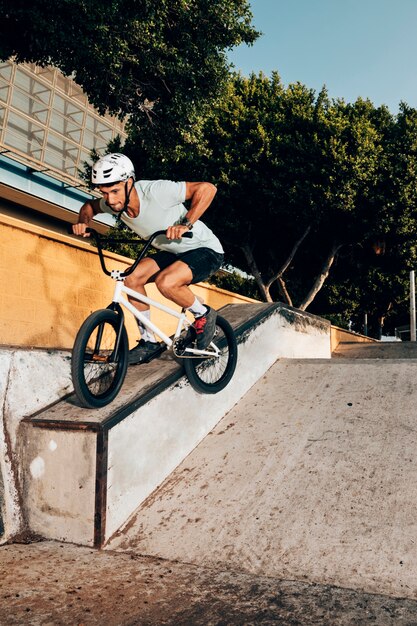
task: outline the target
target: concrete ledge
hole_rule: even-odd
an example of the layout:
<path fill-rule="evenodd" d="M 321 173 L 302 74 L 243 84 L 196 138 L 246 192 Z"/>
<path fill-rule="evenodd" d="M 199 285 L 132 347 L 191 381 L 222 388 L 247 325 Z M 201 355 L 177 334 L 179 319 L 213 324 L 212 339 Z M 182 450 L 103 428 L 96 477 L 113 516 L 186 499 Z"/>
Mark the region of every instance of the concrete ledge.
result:
<path fill-rule="evenodd" d="M 72 383 L 70 373 L 70 353 L 66 351 L 55 351 L 35 349 L 21 349 L 2 347 L 0 351 L 0 399 L 2 410 L 0 426 L 0 540 L 5 541 L 20 532 L 22 528 L 21 500 L 17 483 L 20 463 L 16 448 L 20 423 L 24 417 L 58 400 L 72 391 Z"/>
<path fill-rule="evenodd" d="M 74 398 L 70 398 L 23 421 L 20 440 L 20 453 L 22 461 L 22 498 L 25 522 L 29 531 L 49 538 L 92 546 L 103 546 L 127 520 L 138 507 L 199 443 L 278 358 L 330 358 L 330 322 L 280 304 L 248 304 L 243 305 L 228 305 L 220 311 L 231 323 L 235 330 L 239 344 L 238 366 L 233 380 L 225 390 L 213 396 L 199 394 L 192 389 L 178 364 L 169 358 L 130 368 L 122 391 L 111 405 L 97 410 L 83 409 L 77 406 Z"/>
<path fill-rule="evenodd" d="M 336 350 L 340 343 L 378 343 L 378 340 L 358 333 L 337 327 L 332 325 L 331 328 L 331 345 L 332 351 Z"/>

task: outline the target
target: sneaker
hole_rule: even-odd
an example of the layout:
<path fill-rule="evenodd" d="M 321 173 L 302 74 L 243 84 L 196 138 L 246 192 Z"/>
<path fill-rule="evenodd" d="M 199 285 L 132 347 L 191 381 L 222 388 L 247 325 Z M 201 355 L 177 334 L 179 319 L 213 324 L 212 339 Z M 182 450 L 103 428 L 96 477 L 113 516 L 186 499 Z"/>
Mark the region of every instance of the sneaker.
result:
<path fill-rule="evenodd" d="M 163 351 L 165 345 L 161 343 L 157 343 L 148 341 L 142 339 L 138 341 L 138 345 L 134 348 L 129 351 L 128 360 L 129 365 L 149 362 L 153 358 Z"/>
<path fill-rule="evenodd" d="M 196 348 L 202 350 L 207 348 L 211 342 L 214 336 L 216 325 L 217 314 L 215 310 L 207 306 L 207 312 L 202 316 L 196 318 L 192 326 L 196 335 Z"/>

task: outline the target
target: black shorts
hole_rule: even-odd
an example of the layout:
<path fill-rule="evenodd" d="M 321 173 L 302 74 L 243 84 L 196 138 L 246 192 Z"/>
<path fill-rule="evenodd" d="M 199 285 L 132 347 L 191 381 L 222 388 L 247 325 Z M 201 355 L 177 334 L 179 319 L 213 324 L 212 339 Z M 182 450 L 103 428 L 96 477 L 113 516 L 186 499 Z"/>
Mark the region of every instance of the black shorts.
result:
<path fill-rule="evenodd" d="M 161 271 L 176 261 L 180 260 L 188 265 L 192 271 L 193 277 L 191 283 L 197 283 L 205 280 L 220 268 L 224 259 L 224 254 L 216 252 L 209 248 L 204 247 L 191 250 L 177 255 L 167 251 L 159 251 L 150 258 L 155 261 Z"/>

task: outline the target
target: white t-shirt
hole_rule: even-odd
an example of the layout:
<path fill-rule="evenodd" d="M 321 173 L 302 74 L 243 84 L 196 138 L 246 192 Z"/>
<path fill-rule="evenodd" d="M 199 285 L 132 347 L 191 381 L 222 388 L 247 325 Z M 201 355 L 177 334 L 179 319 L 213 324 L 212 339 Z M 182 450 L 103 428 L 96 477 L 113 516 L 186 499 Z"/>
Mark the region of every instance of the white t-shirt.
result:
<path fill-rule="evenodd" d="M 148 239 L 151 234 L 158 230 L 165 230 L 170 226 L 178 224 L 186 214 L 187 210 L 184 205 L 186 193 L 186 183 L 163 180 L 153 181 L 136 181 L 135 186 L 140 202 L 139 215 L 135 218 L 129 218 L 124 211 L 120 219 L 132 230 L 138 234 L 141 238 Z M 170 240 L 163 236 L 158 236 L 153 243 L 156 248 L 178 254 L 191 250 L 203 247 L 210 248 L 219 253 L 223 253 L 223 249 L 219 240 L 214 234 L 201 220 L 194 223 L 192 231 L 194 237 L 177 240 Z M 116 215 L 103 199 L 100 199 L 100 208 L 102 212 Z"/>

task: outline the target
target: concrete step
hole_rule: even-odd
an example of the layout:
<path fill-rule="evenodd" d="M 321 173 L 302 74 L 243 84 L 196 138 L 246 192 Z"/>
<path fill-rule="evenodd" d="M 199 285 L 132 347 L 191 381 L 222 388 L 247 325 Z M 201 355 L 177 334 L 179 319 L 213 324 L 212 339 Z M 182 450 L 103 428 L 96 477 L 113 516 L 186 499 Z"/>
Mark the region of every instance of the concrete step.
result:
<path fill-rule="evenodd" d="M 29 531 L 47 538 L 87 545 L 102 546 L 117 532 L 141 502 L 147 498 L 272 365 L 279 357 L 330 357 L 330 325 L 327 321 L 280 304 L 239 304 L 226 306 L 221 312 L 231 323 L 235 330 L 239 345 L 238 365 L 232 382 L 220 393 L 213 395 L 200 395 L 191 388 L 178 363 L 167 357 L 139 366 L 130 367 L 121 392 L 112 405 L 96 410 L 80 408 L 73 396 L 23 421 L 20 434 L 20 453 L 22 460 L 22 497 L 26 522 Z"/>
<path fill-rule="evenodd" d="M 363 343 L 347 342 L 345 343 L 340 343 L 332 355 L 335 358 L 357 358 L 361 359 L 365 358 L 378 359 L 417 359 L 417 343 L 413 342 L 393 342 Z"/>

